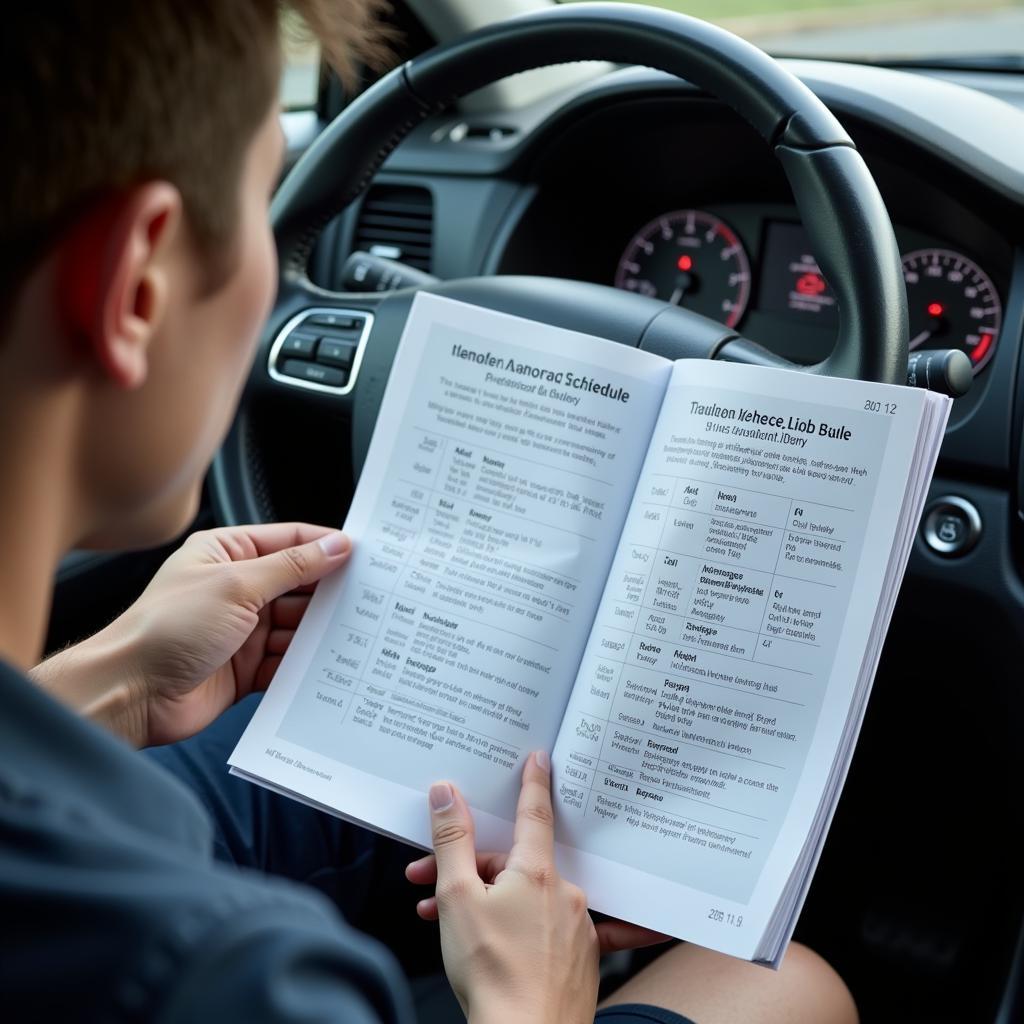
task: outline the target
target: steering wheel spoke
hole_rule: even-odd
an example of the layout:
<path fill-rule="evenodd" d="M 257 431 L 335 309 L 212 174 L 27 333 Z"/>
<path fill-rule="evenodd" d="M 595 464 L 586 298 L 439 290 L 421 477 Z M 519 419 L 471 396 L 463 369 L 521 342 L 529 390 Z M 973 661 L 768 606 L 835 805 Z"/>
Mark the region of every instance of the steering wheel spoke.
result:
<path fill-rule="evenodd" d="M 354 391 L 367 347 L 372 336 L 378 308 L 383 297 L 380 293 L 331 293 L 304 282 L 297 282 L 278 302 L 274 315 L 266 327 L 250 383 L 250 392 L 277 393 L 284 401 L 288 395 L 299 401 L 345 401 Z"/>

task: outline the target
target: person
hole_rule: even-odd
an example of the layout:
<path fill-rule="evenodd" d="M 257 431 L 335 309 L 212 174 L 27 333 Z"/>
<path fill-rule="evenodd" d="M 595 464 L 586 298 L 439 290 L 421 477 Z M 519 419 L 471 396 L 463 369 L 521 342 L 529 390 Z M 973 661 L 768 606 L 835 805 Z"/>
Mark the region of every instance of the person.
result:
<path fill-rule="evenodd" d="M 195 533 L 162 567 L 139 600 L 103 631 L 30 670 L 42 654 L 53 575 L 66 550 L 153 546 L 181 534 L 196 514 L 204 472 L 227 429 L 273 297 L 276 261 L 267 208 L 281 166 L 282 138 L 276 107 L 279 17 L 277 0 L 147 1 L 40 0 L 7 9 L 2 55 L 6 157 L 0 170 L 0 495 L 0 987 L 6 1020 L 409 1021 L 414 1016 L 406 980 L 380 939 L 412 931 L 420 948 L 435 945 L 392 908 L 402 887 L 392 846 L 344 823 L 226 776 L 223 754 L 272 677 L 318 579 L 343 568 L 350 545 L 344 534 L 293 522 Z M 513 847 L 509 852 L 476 852 L 470 811 L 452 781 L 429 788 L 435 853 L 408 864 L 408 879 L 429 893 L 416 906 L 423 921 L 439 919 L 443 965 L 471 1022 L 577 1022 L 594 1018 L 601 950 L 623 949 L 658 938 L 624 923 L 591 919 L 584 894 L 559 877 L 554 865 L 549 763 L 541 751 L 525 765 Z M 624 986 L 599 1013 L 607 1021 L 853 1021 L 857 1012 L 839 976 L 811 952 L 794 945 L 778 974 L 685 945 L 672 948 Z M 379 57 L 373 0 L 295 0 L 338 68 Z"/>

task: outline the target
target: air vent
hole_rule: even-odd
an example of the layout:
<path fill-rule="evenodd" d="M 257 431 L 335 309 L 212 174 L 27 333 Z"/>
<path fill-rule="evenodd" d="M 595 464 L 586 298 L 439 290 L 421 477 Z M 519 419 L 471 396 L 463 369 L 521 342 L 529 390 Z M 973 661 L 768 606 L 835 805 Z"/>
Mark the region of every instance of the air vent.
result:
<path fill-rule="evenodd" d="M 430 192 L 424 188 L 403 186 L 375 185 L 368 192 L 363 202 L 357 223 L 353 248 L 398 261 L 427 272 L 431 271 L 432 243 L 433 200 Z"/>
<path fill-rule="evenodd" d="M 435 142 L 447 137 L 451 141 L 456 143 L 466 141 L 500 143 L 510 139 L 517 134 L 517 130 L 509 125 L 475 124 L 470 124 L 466 122 L 460 122 L 448 129 L 443 129 L 432 136 Z"/>

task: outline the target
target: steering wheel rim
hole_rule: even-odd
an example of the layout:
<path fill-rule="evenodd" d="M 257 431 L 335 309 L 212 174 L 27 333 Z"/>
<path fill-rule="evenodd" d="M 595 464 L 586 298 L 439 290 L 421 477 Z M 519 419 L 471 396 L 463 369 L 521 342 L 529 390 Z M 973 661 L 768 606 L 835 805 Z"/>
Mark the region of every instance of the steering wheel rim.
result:
<path fill-rule="evenodd" d="M 411 301 L 389 303 L 380 295 L 340 295 L 312 285 L 307 270 L 310 254 L 323 227 L 363 193 L 388 155 L 416 125 L 467 93 L 512 74 L 547 65 L 585 60 L 645 65 L 683 78 L 731 107 L 761 135 L 783 167 L 821 269 L 837 294 L 839 328 L 836 346 L 826 359 L 804 371 L 897 384 L 905 379 L 907 356 L 907 308 L 899 251 L 882 198 L 854 144 L 832 113 L 804 84 L 765 53 L 723 29 L 691 17 L 648 7 L 606 3 L 588 3 L 554 7 L 494 24 L 424 54 L 393 70 L 351 103 L 317 138 L 278 189 L 270 209 L 279 257 L 279 292 L 237 418 L 212 468 L 210 484 L 216 512 L 223 521 L 235 523 L 273 518 L 261 456 L 251 434 L 250 397 L 268 384 L 267 355 L 280 326 L 302 308 L 351 304 L 397 321 Z M 677 309 L 683 316 L 662 318 L 660 332 L 694 333 L 701 339 L 689 354 L 782 365 L 779 359 L 719 326 L 710 334 L 704 319 Z M 364 423 L 355 448 L 365 450 L 375 412 L 394 350 L 374 353 L 372 335 L 365 362 L 376 363 L 375 387 L 355 387 L 352 400 Z M 469 279 L 432 290 L 484 304 L 510 311 L 507 289 L 488 292 L 478 286 L 489 279 Z M 648 314 L 639 304 L 657 302 L 620 292 L 615 302 L 631 302 L 641 318 Z M 652 312 L 641 333 L 649 339 L 659 318 Z M 557 301 L 548 311 L 558 321 Z"/>

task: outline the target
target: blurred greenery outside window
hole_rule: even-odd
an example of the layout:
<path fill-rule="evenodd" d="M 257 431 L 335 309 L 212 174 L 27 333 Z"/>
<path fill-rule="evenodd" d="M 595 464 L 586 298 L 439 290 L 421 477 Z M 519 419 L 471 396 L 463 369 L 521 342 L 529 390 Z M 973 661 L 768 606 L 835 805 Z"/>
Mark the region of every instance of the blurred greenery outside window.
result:
<path fill-rule="evenodd" d="M 301 18 L 294 12 L 286 9 L 282 13 L 282 39 L 284 60 L 280 92 L 280 102 L 283 110 L 299 110 L 317 106 L 320 84 L 320 47 Z"/>
<path fill-rule="evenodd" d="M 1020 70 L 1024 67 L 1024 0 L 621 0 L 625 2 L 641 2 L 716 22 L 776 55 L 877 60 L 936 61 L 941 64 Z"/>
<path fill-rule="evenodd" d="M 951 62 L 971 61 L 971 66 L 1021 70 L 1024 66 L 1024 0 L 622 0 L 670 9 L 719 23 L 773 54 L 810 57 Z M 281 13 L 284 62 L 280 97 L 283 110 L 311 109 L 317 105 L 320 86 L 320 47 L 296 12 L 286 9 Z"/>

